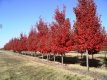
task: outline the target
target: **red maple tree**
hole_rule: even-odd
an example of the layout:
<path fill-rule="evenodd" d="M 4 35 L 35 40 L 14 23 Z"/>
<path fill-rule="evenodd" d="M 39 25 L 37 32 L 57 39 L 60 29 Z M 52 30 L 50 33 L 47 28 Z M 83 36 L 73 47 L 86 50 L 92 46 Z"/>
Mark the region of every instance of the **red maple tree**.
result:
<path fill-rule="evenodd" d="M 75 42 L 77 46 L 77 50 L 81 53 L 85 52 L 87 49 L 89 54 L 93 54 L 99 52 L 103 45 L 104 39 L 105 39 L 105 35 L 104 35 L 105 33 L 103 29 L 101 24 L 100 17 L 97 15 L 96 10 L 96 6 L 93 0 L 78 0 L 79 3 L 77 7 L 74 8 L 74 12 L 76 16 L 76 20 L 74 26 L 74 34 Z"/>
<path fill-rule="evenodd" d="M 22 33 L 21 32 L 18 45 L 19 49 L 18 51 L 21 52 L 23 51 L 27 51 L 26 42 L 27 40 L 27 36 Z"/>
<path fill-rule="evenodd" d="M 64 54 L 69 51 L 72 50 L 73 43 L 72 42 L 71 27 L 71 25 L 68 17 L 67 19 L 65 15 L 66 9 L 64 5 L 63 10 L 64 11 L 59 11 L 58 7 L 55 11 L 55 21 L 52 25 L 51 27 L 52 35 L 52 41 L 53 39 L 52 44 L 52 50 L 57 53 L 60 54 Z"/>
<path fill-rule="evenodd" d="M 37 50 L 37 45 L 38 41 L 36 28 L 33 28 L 33 26 L 28 36 L 27 43 L 26 42 L 27 48 L 28 51 L 32 51 L 36 52 Z"/>
<path fill-rule="evenodd" d="M 17 38 L 12 38 L 9 42 L 4 45 L 4 49 L 9 50 L 13 50 L 14 52 L 19 51 L 19 39 Z"/>
<path fill-rule="evenodd" d="M 48 33 L 48 28 L 47 23 L 45 23 L 42 19 L 41 17 L 39 21 L 37 24 L 36 24 L 38 32 L 38 35 L 37 33 L 38 37 L 37 50 L 42 53 L 47 53 L 46 43 L 47 39 L 47 37 L 46 37 Z"/>

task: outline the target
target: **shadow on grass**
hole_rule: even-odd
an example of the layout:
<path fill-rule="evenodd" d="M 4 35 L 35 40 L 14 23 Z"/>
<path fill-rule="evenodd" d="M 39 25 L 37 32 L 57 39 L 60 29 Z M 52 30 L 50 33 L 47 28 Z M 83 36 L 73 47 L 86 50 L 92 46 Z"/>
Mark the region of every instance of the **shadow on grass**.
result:
<path fill-rule="evenodd" d="M 63 59 L 63 63 L 66 64 L 74 64 L 78 63 L 78 57 L 68 57 L 64 56 Z M 55 62 L 56 61 L 61 63 L 62 61 L 61 60 L 61 56 L 56 56 L 55 58 Z M 52 55 L 50 61 L 54 61 L 54 59 Z"/>
<path fill-rule="evenodd" d="M 74 64 L 78 63 L 78 57 L 64 57 L 64 64 Z"/>
<path fill-rule="evenodd" d="M 85 56 L 81 59 L 80 60 L 77 56 L 75 57 L 68 57 L 64 56 L 64 60 L 63 58 L 64 62 L 63 60 L 64 64 L 80 64 L 82 66 L 86 66 L 86 57 Z M 89 66 L 92 67 L 101 67 L 102 65 L 100 62 L 100 60 L 94 59 L 89 59 Z M 61 63 L 61 56 L 56 56 L 55 62 L 56 61 Z M 104 63 L 107 65 L 107 58 Z M 52 59 L 49 60 L 53 61 L 53 57 Z M 45 56 L 45 58 L 46 58 L 46 57 Z"/>
<path fill-rule="evenodd" d="M 105 58 L 103 62 L 103 63 L 105 66 L 106 68 L 107 66 L 107 58 Z"/>
<path fill-rule="evenodd" d="M 86 66 L 86 56 L 82 56 L 84 57 L 80 59 L 78 56 L 73 57 L 71 56 L 64 56 L 63 58 L 63 63 L 66 64 L 80 64 L 82 66 Z M 103 62 L 103 64 L 99 61 L 101 60 L 93 59 L 89 59 L 89 66 L 92 67 L 100 67 L 104 64 L 106 64 L 107 67 L 107 60 L 106 58 Z M 56 62 L 60 62 L 61 64 L 62 60 L 61 62 L 61 56 L 56 56 L 55 59 Z M 54 61 L 54 56 L 52 55 L 50 55 L 50 59 L 47 60 Z M 38 57 L 42 58 L 40 54 L 39 54 L 34 57 Z M 47 56 L 45 55 L 44 54 L 43 59 L 47 59 Z M 49 59 L 49 56 L 48 57 Z"/>
<path fill-rule="evenodd" d="M 100 60 L 94 59 L 89 59 L 89 66 L 92 67 L 101 67 L 102 65 L 100 62 Z M 86 66 L 86 57 L 84 56 L 82 60 L 81 58 L 81 62 L 80 65 L 82 66 Z"/>

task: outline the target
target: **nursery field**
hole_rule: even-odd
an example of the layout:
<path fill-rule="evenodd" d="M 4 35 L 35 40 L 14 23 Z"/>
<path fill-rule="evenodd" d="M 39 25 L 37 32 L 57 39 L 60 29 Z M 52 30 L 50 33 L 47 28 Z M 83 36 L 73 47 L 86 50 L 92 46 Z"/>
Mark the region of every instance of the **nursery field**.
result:
<path fill-rule="evenodd" d="M 107 78 L 107 71 L 106 67 L 100 68 L 95 66 L 90 67 L 90 72 L 87 72 L 86 66 L 84 66 L 80 65 L 80 62 L 76 62 L 75 60 L 77 60 L 74 58 L 79 57 L 80 59 L 80 55 L 76 54 L 70 54 L 70 53 L 65 56 L 68 56 L 68 60 L 67 57 L 64 57 L 64 63 L 63 65 L 61 64 L 59 58 L 60 60 L 60 57 L 56 57 L 56 62 L 53 62 L 55 61 L 45 59 L 45 56 L 44 59 L 39 58 L 42 56 L 36 57 L 35 57 L 24 55 L 17 53 L 15 53 L 11 51 L 7 51 L 1 50 L 0 53 L 0 80 L 106 80 Z M 96 58 L 96 56 L 100 61 L 100 56 L 99 58 L 97 54 L 97 56 L 95 54 L 94 58 Z M 102 64 L 102 58 L 100 63 Z M 101 57 L 104 57 L 103 54 Z M 69 61 L 72 60 L 71 62 Z M 97 65 L 99 64 L 94 64 Z M 99 66 L 101 67 L 100 64 Z M 70 58 L 72 59 L 69 59 Z M 74 61 L 74 64 L 73 62 Z"/>

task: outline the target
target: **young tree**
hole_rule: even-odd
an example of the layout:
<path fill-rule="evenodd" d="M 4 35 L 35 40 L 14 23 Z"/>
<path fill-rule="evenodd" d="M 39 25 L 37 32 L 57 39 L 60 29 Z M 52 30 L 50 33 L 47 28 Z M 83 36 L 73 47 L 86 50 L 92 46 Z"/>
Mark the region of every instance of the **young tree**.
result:
<path fill-rule="evenodd" d="M 27 43 L 26 42 L 27 48 L 28 51 L 32 51 L 36 52 L 37 50 L 37 43 L 38 41 L 36 28 L 33 28 L 33 26 L 28 36 Z"/>
<path fill-rule="evenodd" d="M 20 42 L 18 41 L 21 41 L 17 38 L 14 38 L 12 43 L 10 43 L 13 51 L 16 52 L 18 51 L 19 53 L 19 51 L 20 47 L 19 49 Z"/>
<path fill-rule="evenodd" d="M 22 33 L 20 34 L 19 45 L 18 43 L 19 47 L 19 52 L 26 51 L 27 51 L 26 43 L 27 39 L 27 36 Z"/>
<path fill-rule="evenodd" d="M 12 50 L 12 46 L 11 48 L 12 45 L 11 44 L 13 43 L 13 39 L 12 38 L 9 42 L 4 45 L 4 49 L 7 50 Z"/>
<path fill-rule="evenodd" d="M 101 49 L 105 55 L 105 59 L 106 59 L 107 51 L 107 33 L 104 35 L 106 35 L 104 43 L 102 49 Z"/>
<path fill-rule="evenodd" d="M 46 44 L 48 31 L 49 30 L 47 24 L 48 23 L 45 23 L 42 19 L 41 17 L 40 19 L 36 26 L 37 26 L 38 34 L 37 33 L 38 37 L 39 41 L 38 40 L 37 46 L 37 50 L 42 53 L 42 59 L 43 57 L 44 52 L 46 55 L 47 51 Z"/>
<path fill-rule="evenodd" d="M 19 51 L 19 39 L 17 38 L 12 38 L 4 47 L 4 49 L 9 50 L 13 50 L 14 52 Z"/>
<path fill-rule="evenodd" d="M 72 46 L 73 46 L 71 39 L 72 39 L 71 30 L 71 25 L 68 17 L 67 19 L 65 15 L 66 9 L 64 5 L 63 10 L 64 11 L 59 11 L 58 7 L 55 11 L 55 22 L 53 22 L 51 26 L 52 39 L 52 43 L 51 46 L 52 44 L 51 48 L 52 50 L 51 51 L 55 53 L 57 53 L 61 55 L 62 55 L 62 65 L 63 63 L 63 57 L 65 53 L 71 50 L 72 50 Z"/>
<path fill-rule="evenodd" d="M 97 15 L 96 10 L 96 6 L 93 0 L 78 0 L 78 4 L 77 7 L 74 8 L 74 12 L 76 16 L 76 20 L 74 26 L 75 43 L 77 44 L 77 50 L 82 53 L 85 52 L 86 52 L 87 49 L 88 54 L 94 54 L 99 52 L 103 45 L 104 39 L 105 39 L 105 35 L 103 34 L 105 34 L 101 24 L 100 17 Z"/>

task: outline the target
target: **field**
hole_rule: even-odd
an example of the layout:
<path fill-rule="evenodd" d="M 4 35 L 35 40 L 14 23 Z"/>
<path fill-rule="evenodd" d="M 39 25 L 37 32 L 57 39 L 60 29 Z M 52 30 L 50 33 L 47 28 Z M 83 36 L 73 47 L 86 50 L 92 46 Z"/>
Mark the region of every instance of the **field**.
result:
<path fill-rule="evenodd" d="M 101 80 L 106 80 L 107 78 L 107 69 L 103 68 L 104 69 L 92 67 L 91 66 L 90 71 L 88 74 L 86 67 L 82 66 L 79 65 L 79 63 L 75 64 L 66 63 L 66 60 L 63 65 L 59 62 L 61 61 L 58 62 L 58 58 L 57 57 L 57 62 L 49 61 L 48 61 L 45 59 L 41 59 L 37 57 L 28 56 L 16 53 L 9 51 L 5 51 L 1 50 L 0 53 L 0 80 L 98 80 L 96 79 Z M 76 55 L 76 54 L 72 56 L 74 57 L 78 55 Z M 93 57 L 97 57 L 99 56 L 95 56 Z M 69 53 L 68 56 L 70 56 Z M 72 61 L 72 58 L 71 59 Z"/>

